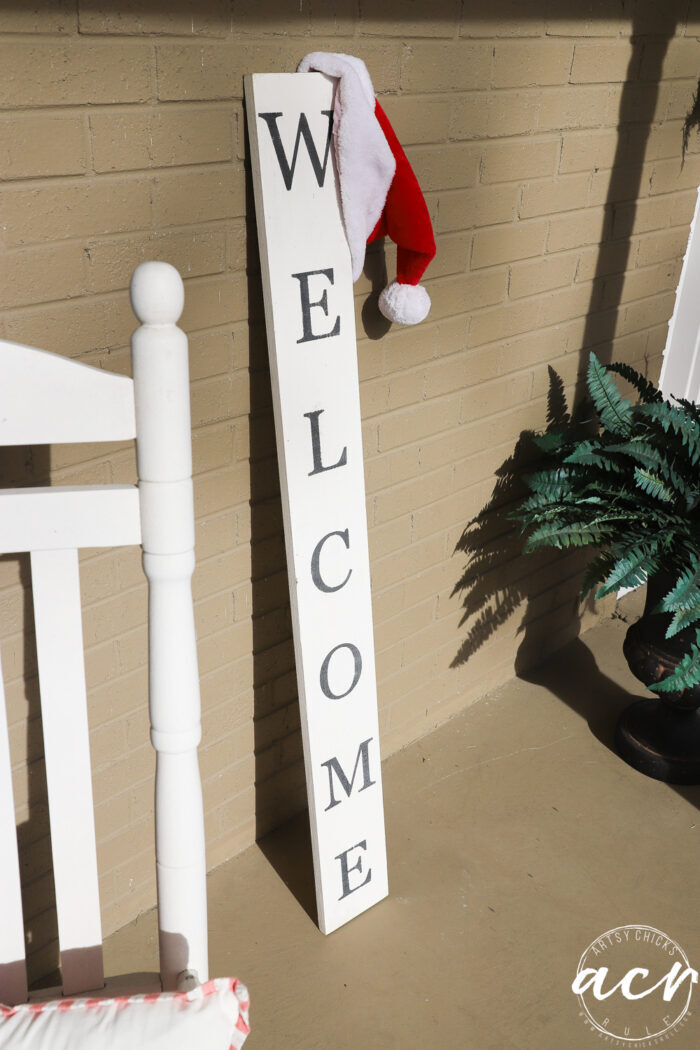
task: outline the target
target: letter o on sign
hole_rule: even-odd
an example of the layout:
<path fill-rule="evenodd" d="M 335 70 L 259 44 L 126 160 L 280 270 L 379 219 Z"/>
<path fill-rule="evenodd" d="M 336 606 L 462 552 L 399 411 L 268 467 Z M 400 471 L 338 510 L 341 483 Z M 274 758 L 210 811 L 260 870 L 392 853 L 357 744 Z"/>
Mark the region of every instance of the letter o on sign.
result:
<path fill-rule="evenodd" d="M 350 694 L 357 684 L 360 678 L 362 670 L 362 660 L 360 652 L 356 646 L 351 643 L 341 643 L 330 651 L 325 658 L 322 664 L 320 674 L 320 683 L 322 691 L 327 698 L 335 700 L 344 698 Z M 348 649 L 352 655 L 354 664 L 353 678 L 349 686 L 344 692 L 334 693 L 330 689 L 328 677 L 330 664 L 333 657 L 338 651 L 344 649 Z"/>

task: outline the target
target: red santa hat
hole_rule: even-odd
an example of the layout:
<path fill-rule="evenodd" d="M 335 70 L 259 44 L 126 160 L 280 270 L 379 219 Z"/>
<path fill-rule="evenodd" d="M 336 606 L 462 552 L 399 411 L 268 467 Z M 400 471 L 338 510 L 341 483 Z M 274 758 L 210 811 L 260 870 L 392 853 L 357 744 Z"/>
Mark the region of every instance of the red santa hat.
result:
<path fill-rule="evenodd" d="M 365 63 L 353 56 L 335 53 L 313 52 L 304 57 L 298 67 L 299 72 L 317 71 L 339 79 L 334 102 L 333 141 L 339 180 L 343 220 L 351 255 L 353 280 L 357 280 L 363 270 L 366 245 L 387 234 L 397 245 L 397 278 L 384 289 L 379 298 L 379 309 L 389 320 L 406 325 L 418 323 L 426 317 L 430 308 L 430 297 L 419 281 L 436 252 L 431 221 L 421 189 L 402 148 L 383 110 L 376 99 Z"/>

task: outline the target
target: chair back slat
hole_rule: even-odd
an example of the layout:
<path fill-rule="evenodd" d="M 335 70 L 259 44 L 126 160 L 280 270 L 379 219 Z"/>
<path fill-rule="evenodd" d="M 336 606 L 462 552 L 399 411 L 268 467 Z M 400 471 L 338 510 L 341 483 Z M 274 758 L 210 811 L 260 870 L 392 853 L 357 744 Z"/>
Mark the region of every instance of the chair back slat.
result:
<path fill-rule="evenodd" d="M 133 380 L 41 350 L 6 341 L 0 340 L 0 356 L 2 360 L 2 384 L 0 388 L 0 445 L 26 445 L 131 440 L 135 435 Z"/>
<path fill-rule="evenodd" d="M 37 652 L 60 951 L 64 995 L 69 995 L 101 987 L 104 982 L 102 963 L 102 940 L 90 757 L 77 550 L 56 550 L 31 552 L 32 583 Z"/>
<path fill-rule="evenodd" d="M 0 900 L 2 904 L 2 919 L 0 923 L 0 1002 L 9 1005 L 15 1005 L 27 999 L 27 983 L 22 900 L 11 769 L 4 686 L 0 667 L 0 859 Z"/>
<path fill-rule="evenodd" d="M 5 554 L 41 550 L 51 550 L 93 547 L 107 547 L 139 544 L 141 540 L 139 493 L 137 487 L 124 485 L 78 487 L 64 486 L 17 489 L 0 489 L 0 553 Z"/>

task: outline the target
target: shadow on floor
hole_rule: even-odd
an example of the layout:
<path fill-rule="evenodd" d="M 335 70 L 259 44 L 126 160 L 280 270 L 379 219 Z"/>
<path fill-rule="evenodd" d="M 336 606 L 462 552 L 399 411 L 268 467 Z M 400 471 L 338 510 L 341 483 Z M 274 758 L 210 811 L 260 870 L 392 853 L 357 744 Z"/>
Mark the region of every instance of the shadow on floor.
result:
<path fill-rule="evenodd" d="M 526 682 L 543 687 L 566 704 L 586 721 L 592 734 L 609 750 L 614 752 L 614 733 L 617 720 L 623 709 L 629 705 L 634 696 L 605 674 L 600 668 L 592 652 L 581 638 L 577 638 L 549 660 L 525 672 L 521 672 L 518 677 Z"/>
<path fill-rule="evenodd" d="M 318 926 L 318 915 L 316 903 L 311 840 L 308 811 L 304 810 L 258 842 L 258 847 L 287 888 L 314 923 Z"/>
<path fill-rule="evenodd" d="M 620 685 L 602 671 L 592 651 L 583 639 L 577 638 L 544 663 L 518 675 L 521 680 L 545 688 L 584 719 L 593 735 L 612 753 L 616 754 L 614 743 L 615 728 L 620 715 L 627 706 L 638 698 L 651 695 L 638 683 L 637 687 L 630 677 L 630 690 Z M 700 809 L 700 785 L 687 786 L 669 785 L 667 786 Z"/>

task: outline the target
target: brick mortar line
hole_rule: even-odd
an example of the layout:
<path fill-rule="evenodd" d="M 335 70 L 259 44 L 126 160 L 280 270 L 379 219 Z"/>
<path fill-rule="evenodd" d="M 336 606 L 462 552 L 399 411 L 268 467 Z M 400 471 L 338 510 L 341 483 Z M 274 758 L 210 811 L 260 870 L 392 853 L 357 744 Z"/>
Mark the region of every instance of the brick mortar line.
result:
<path fill-rule="evenodd" d="M 451 469 L 454 474 L 455 467 L 463 460 L 453 460 L 451 459 L 438 466 L 434 467 L 427 471 L 419 469 L 414 476 L 390 484 L 380 489 L 374 490 L 369 494 L 370 498 L 375 497 L 383 493 L 391 492 L 398 494 L 417 483 L 427 483 L 429 479 L 433 478 L 439 474 Z"/>
<path fill-rule="evenodd" d="M 220 844 L 224 843 L 231 837 L 240 832 L 252 823 L 252 827 L 253 835 L 250 839 L 248 846 L 243 846 L 240 852 L 248 848 L 256 843 L 257 839 L 255 835 L 255 827 L 256 813 L 248 817 L 224 831 L 216 838 L 210 837 L 207 838 L 207 853 L 214 852 L 215 847 Z M 225 803 L 217 807 L 212 812 L 212 816 L 224 807 Z M 227 862 L 226 859 L 219 862 L 212 871 Z"/>
<path fill-rule="evenodd" d="M 257 723 L 264 723 L 276 718 L 284 712 L 294 713 L 295 694 L 294 698 L 290 698 L 275 707 L 271 707 L 262 714 L 257 714 L 251 719 L 243 713 L 240 721 L 234 722 L 225 736 L 235 737 L 244 730 L 254 728 Z M 223 701 L 208 710 L 207 716 L 216 721 L 221 713 L 226 709 L 231 709 L 227 701 Z M 299 719 L 296 724 L 288 726 L 286 731 L 281 737 L 277 737 L 270 741 L 270 745 L 280 739 L 285 739 L 288 735 L 299 732 L 300 726 Z M 209 750 L 218 745 L 219 740 L 212 740 L 204 749 Z M 236 764 L 247 759 L 248 755 L 244 754 L 236 760 Z M 253 697 L 251 688 L 249 698 L 252 703 Z"/>
<path fill-rule="evenodd" d="M 249 368 L 242 366 L 237 368 L 233 368 L 224 372 L 214 373 L 207 375 L 200 376 L 190 381 L 190 390 L 202 388 L 207 384 L 215 383 L 224 379 L 236 376 L 242 376 L 250 372 Z M 221 426 L 221 421 L 212 421 L 202 424 L 198 424 L 196 428 L 198 432 L 209 427 Z M 228 330 L 227 326 L 221 325 L 202 331 L 216 331 L 219 327 Z M 248 417 L 250 413 L 246 412 L 244 415 Z"/>
<path fill-rule="evenodd" d="M 207 787 L 214 787 L 223 774 L 231 774 L 236 771 L 240 771 L 240 766 L 254 758 L 253 752 L 248 756 L 244 756 L 228 763 L 217 772 L 212 773 L 207 777 L 202 777 L 202 789 L 206 791 Z M 202 754 L 209 749 L 198 747 L 198 754 Z M 231 798 L 226 800 L 228 802 L 234 800 Z"/>
<path fill-rule="evenodd" d="M 639 268 L 627 269 L 618 273 L 601 275 L 585 281 L 574 281 L 570 284 L 528 295 L 512 298 L 508 296 L 505 301 L 509 304 L 523 303 L 523 305 L 541 298 L 553 298 L 560 294 L 565 294 L 573 290 L 586 289 L 593 290 L 593 286 L 602 284 L 617 277 L 630 277 L 656 269 L 676 260 L 668 259 L 648 264 Z M 621 302 L 617 309 L 639 301 L 652 299 L 676 288 L 667 288 L 651 296 L 646 294 Z M 519 260 L 512 264 L 544 261 L 563 253 L 554 252 Z M 483 267 L 485 271 L 495 267 Z M 586 316 L 591 310 L 587 310 L 582 316 Z M 665 231 L 653 231 L 657 234 Z M 568 320 L 578 319 L 573 317 Z M 604 242 L 607 244 L 615 242 Z"/>
<path fill-rule="evenodd" d="M 220 671 L 225 667 L 245 667 L 251 662 L 251 654 L 247 653 L 234 659 L 228 664 L 209 670 L 200 676 L 200 681 L 205 682 L 213 679 L 222 672 Z M 244 692 L 255 691 L 255 686 L 247 686 Z M 219 706 L 215 704 L 212 710 Z M 284 639 L 285 642 L 291 639 Z M 263 685 L 267 683 L 260 683 Z M 286 706 L 286 702 L 285 704 L 281 706 Z"/>
<path fill-rule="evenodd" d="M 437 595 L 443 597 L 454 598 L 455 607 L 447 612 L 436 618 L 429 624 L 414 632 L 410 637 L 416 637 L 435 629 L 436 624 L 441 624 L 450 616 L 459 615 L 461 621 L 459 630 L 475 618 L 480 618 L 493 602 L 486 602 L 482 608 L 467 616 L 464 610 L 461 596 L 452 594 L 448 595 Z M 535 601 L 560 588 L 574 582 L 578 578 L 583 575 L 580 569 L 563 577 L 557 576 L 553 582 L 529 595 L 530 600 Z M 518 584 L 531 578 L 535 580 L 540 579 L 542 568 L 537 572 L 531 572 L 518 578 Z M 526 604 L 528 599 L 524 598 L 519 601 L 517 605 Z M 545 566 L 548 568 L 554 565 L 554 559 Z M 498 630 L 491 636 L 497 641 Z M 386 651 L 393 647 L 386 647 Z M 503 625 L 499 624 L 499 629 Z"/>
<path fill-rule="evenodd" d="M 386 715 L 390 720 L 392 710 L 399 705 L 403 705 L 409 697 L 420 695 L 425 695 L 425 690 L 426 682 L 423 682 L 414 688 L 402 693 L 401 697 L 388 703 L 383 709 Z M 411 665 L 403 667 L 393 674 L 390 678 L 398 678 L 402 675 L 407 675 L 410 671 Z M 450 677 L 450 674 L 456 674 L 458 669 L 447 666 L 441 669 L 438 673 Z M 431 718 L 436 708 L 428 703 L 422 705 L 427 708 L 426 717 Z M 506 665 L 513 662 L 514 657 L 512 655 L 502 662 Z M 428 659 L 429 657 L 425 655 L 418 659 L 415 663 Z M 442 652 L 447 646 L 445 645 L 436 650 L 436 654 Z M 434 679 L 434 674 L 427 677 Z"/>
<path fill-rule="evenodd" d="M 453 657 L 458 652 L 461 644 L 459 628 L 454 641 L 446 642 L 439 646 L 433 653 L 423 654 L 415 660 L 403 665 L 383 680 L 388 685 L 392 681 L 409 672 L 414 664 L 427 659 L 431 656 L 436 656 L 448 650 L 453 651 L 455 642 L 457 647 L 453 653 Z M 549 617 L 557 617 L 561 610 L 568 607 L 570 603 L 567 599 L 558 605 L 536 616 L 530 620 L 523 620 L 522 626 L 540 623 Z M 477 648 L 478 654 L 499 644 L 499 631 L 496 631 Z M 396 704 L 402 703 L 406 695 L 423 692 L 424 683 L 399 699 L 389 703 L 384 709 L 388 714 Z M 527 598 L 523 598 L 508 616 L 505 624 L 520 612 L 522 616 L 521 606 L 527 606 Z M 442 673 L 455 673 L 459 671 L 458 667 L 447 666 L 442 669 Z M 417 636 L 434 628 L 433 623 L 417 632 Z M 514 654 L 510 653 L 502 663 L 509 664 L 514 660 Z M 577 573 L 567 578 L 566 582 L 570 582 L 581 573 Z M 464 662 L 464 667 L 470 662 L 468 657 Z M 543 596 L 549 591 L 542 591 Z"/>
<path fill-rule="evenodd" d="M 418 578 L 423 574 L 446 564 L 446 557 L 443 551 L 436 559 L 427 563 L 422 562 L 421 568 L 402 573 L 400 579 L 389 583 L 383 587 L 372 586 L 372 596 L 378 600 L 383 598 L 396 588 L 403 585 L 407 582 Z M 444 535 L 450 530 L 443 528 L 430 535 L 405 547 L 400 548 L 370 562 L 370 572 L 376 574 L 380 572 L 384 565 L 388 563 L 390 568 L 392 559 L 397 560 L 410 553 L 418 544 L 429 543 L 439 536 Z M 411 516 L 409 512 L 401 517 Z M 415 606 L 409 605 L 405 609 L 413 608 Z M 381 623 L 388 622 L 384 618 Z"/>
<path fill-rule="evenodd" d="M 255 815 L 244 819 L 240 823 L 233 826 L 227 831 L 223 831 L 220 835 L 215 838 L 211 836 L 207 838 L 207 853 L 214 852 L 216 846 L 226 842 L 229 838 L 235 835 L 252 824 L 253 835 L 250 839 L 248 846 L 243 846 L 241 852 L 254 844 L 256 840 L 255 835 Z M 212 871 L 228 861 L 225 859 L 216 864 Z"/>
<path fill-rule="evenodd" d="M 455 390 L 424 400 L 422 399 L 417 403 L 397 408 L 383 411 L 382 420 L 388 421 L 399 418 L 402 415 L 423 406 L 431 405 L 436 402 L 442 401 L 459 396 L 460 390 Z M 392 451 L 392 449 L 378 449 L 379 455 Z M 366 422 L 370 422 L 367 418 Z M 427 435 L 427 437 L 435 435 Z M 395 448 L 400 446 L 392 446 Z"/>
<path fill-rule="evenodd" d="M 199 746 L 202 753 L 207 753 L 220 746 L 224 740 L 237 737 L 243 730 L 251 727 L 260 718 L 250 718 L 243 713 L 240 721 L 235 722 L 229 726 L 223 737 L 217 737 Z M 216 722 L 218 715 L 225 709 L 230 710 L 230 705 L 228 701 L 223 701 L 207 710 L 207 716 L 212 722 Z M 234 768 L 250 760 L 253 756 L 252 752 L 242 754 L 236 759 L 227 764 L 226 768 Z M 206 777 L 209 782 L 220 774 L 215 772 Z M 288 701 L 281 710 L 290 706 Z"/>
<path fill-rule="evenodd" d="M 515 135 L 459 140 L 452 139 L 442 140 L 438 145 L 448 148 L 448 152 L 456 152 L 457 150 L 485 144 L 501 144 L 508 146 L 511 142 L 519 144 L 526 140 L 528 144 L 537 145 L 561 139 L 562 130 L 557 129 L 550 132 L 531 132 Z M 409 158 L 413 155 L 419 155 L 429 152 L 435 152 L 435 145 L 427 143 L 413 143 L 406 146 L 406 151 Z M 483 185 L 504 185 L 500 181 L 496 183 L 479 183 Z M 585 134 L 587 129 L 583 129 L 582 133 Z"/>
<path fill-rule="evenodd" d="M 557 172 L 553 175 L 535 176 L 506 183 L 497 183 L 498 186 L 520 184 L 524 186 L 528 185 L 552 183 L 584 176 L 588 173 L 595 174 L 613 173 L 615 168 L 599 167 L 594 173 L 587 169 L 575 172 Z M 693 187 L 680 187 L 666 192 L 645 195 L 612 202 L 612 206 L 623 206 L 637 205 L 640 203 L 654 201 L 679 195 L 697 192 Z M 573 211 L 582 211 L 594 208 L 603 208 L 611 206 L 605 200 L 598 204 L 592 203 L 583 208 L 577 209 L 565 209 L 551 213 L 551 216 L 568 215 Z M 644 167 L 650 167 L 655 164 L 675 159 L 673 157 L 643 161 Z M 689 150 L 688 157 L 700 155 L 700 149 L 694 153 Z M 446 191 L 430 191 L 436 193 L 443 193 Z M 459 189 L 455 192 L 464 192 L 464 189 Z M 500 223 L 492 225 L 503 225 Z M 626 167 L 631 165 L 622 165 Z"/>
<path fill-rule="evenodd" d="M 252 656 L 253 662 L 258 657 L 264 654 L 269 653 L 283 645 L 291 643 L 294 635 L 290 633 L 283 637 L 279 637 L 269 644 L 261 648 L 255 650 Z M 224 664 L 205 673 L 201 680 L 205 681 L 221 671 L 224 667 L 229 666 Z M 271 682 L 278 680 L 281 676 L 273 671 L 272 676 L 259 684 L 259 686 L 263 686 Z M 248 621 L 236 621 L 241 624 Z M 239 658 L 248 660 L 252 657 Z M 233 664 L 239 661 L 232 661 Z M 287 668 L 285 672 L 292 668 Z M 279 607 L 284 609 L 284 606 Z M 273 612 L 279 610 L 272 610 Z"/>
<path fill-rule="evenodd" d="M 372 596 L 377 599 L 384 597 L 405 584 L 408 580 L 416 581 L 432 574 L 438 569 L 442 571 L 447 563 L 442 554 L 439 559 L 423 566 L 395 583 L 391 584 L 380 590 L 373 590 Z M 384 617 L 378 622 L 384 627 L 389 627 L 401 617 L 436 600 L 441 592 L 437 591 L 432 594 L 406 605 L 399 611 Z M 386 652 L 393 648 L 395 643 L 392 643 L 376 651 Z M 463 571 L 460 567 L 455 567 L 455 576 L 460 577 Z M 399 556 L 406 553 L 410 548 L 403 551 L 397 552 Z M 412 635 L 418 632 L 413 631 Z"/>
<path fill-rule="evenodd" d="M 430 442 L 438 443 L 442 439 L 464 433 L 464 428 L 470 424 L 460 423 L 438 434 L 406 446 L 402 446 L 400 451 L 402 452 L 410 448 L 420 449 Z M 482 459 L 485 451 L 482 449 L 464 456 L 453 462 L 455 466 L 463 464 L 472 459 Z M 512 441 L 508 440 L 496 445 L 490 446 L 488 452 L 494 452 L 499 449 L 506 450 L 509 446 L 512 450 Z M 398 483 L 394 483 L 377 490 L 375 494 L 391 490 Z M 399 454 L 397 449 L 388 452 L 379 454 L 376 458 L 389 457 L 395 453 Z M 508 375 L 527 374 L 531 369 L 526 367 Z M 554 360 L 562 360 L 563 356 Z M 542 367 L 546 367 L 546 361 Z M 476 386 L 480 384 L 472 384 Z"/>
<path fill-rule="evenodd" d="M 561 329 L 562 325 L 569 324 L 586 316 L 588 311 L 584 314 L 558 321 L 548 325 L 538 324 L 536 328 L 527 330 L 484 342 L 468 348 L 470 352 L 483 351 L 488 348 L 501 348 L 506 344 L 523 338 L 536 332 L 549 332 Z M 588 346 L 569 351 L 570 354 L 578 352 L 592 350 L 597 346 L 603 344 L 608 344 L 611 340 L 607 338 Z M 614 334 L 612 341 L 615 342 L 626 337 L 630 332 Z M 615 308 L 608 308 L 599 311 L 599 315 L 616 312 Z M 498 309 L 498 304 L 494 307 L 487 307 L 483 309 Z M 548 293 L 543 293 L 542 298 L 549 298 Z M 517 304 L 519 300 L 512 300 L 513 307 Z M 670 290 L 658 294 L 664 295 L 669 294 Z M 663 322 L 659 322 L 651 327 L 657 327 Z M 503 415 L 502 412 L 495 415 Z"/>
<path fill-rule="evenodd" d="M 239 42 L 240 38 L 236 38 L 230 26 L 229 29 L 218 33 L 186 33 L 181 34 L 158 30 L 142 30 L 131 33 L 105 30 L 83 30 L 79 28 L 72 38 L 91 44 L 95 42 L 102 42 L 109 43 L 113 41 L 122 44 L 126 42 L 143 40 L 152 43 L 159 43 L 172 44 L 187 43 L 193 46 L 200 42 L 207 44 L 213 42 L 225 44 L 229 44 L 234 41 Z"/>
<path fill-rule="evenodd" d="M 395 672 L 390 677 L 398 679 L 400 675 L 409 673 L 418 664 L 423 661 L 434 657 L 436 674 L 454 674 L 458 672 L 458 667 L 452 667 L 448 664 L 440 666 L 440 657 L 448 657 L 455 658 L 459 652 L 461 640 L 457 630 L 454 639 L 440 644 L 429 653 L 424 654 L 404 664 Z M 406 695 L 411 694 L 404 694 L 400 699 L 389 702 L 383 709 L 389 718 L 392 709 L 396 704 L 404 700 Z M 426 633 L 434 628 L 436 622 L 425 628 L 414 636 L 418 642 L 421 634 Z M 416 692 L 423 692 L 425 688 L 425 682 L 416 687 Z M 435 673 L 427 675 L 432 681 L 435 677 Z M 510 660 L 515 659 L 512 654 Z M 389 677 L 385 680 L 389 683 Z"/>
<path fill-rule="evenodd" d="M 445 536 L 455 528 L 463 528 L 465 523 L 464 519 L 468 516 L 466 512 L 462 512 L 458 520 L 456 519 L 442 523 L 440 527 L 416 540 L 413 539 L 413 522 L 411 522 L 411 533 L 412 537 L 408 545 L 395 552 L 396 554 L 409 552 L 415 544 L 424 542 L 438 536 Z M 431 506 L 446 502 L 453 497 L 448 496 L 434 502 Z M 470 489 L 465 489 L 461 494 L 465 494 Z M 412 519 L 414 514 L 408 515 Z"/>
<path fill-rule="evenodd" d="M 452 391 L 427 397 L 421 394 L 415 401 L 410 401 L 399 407 L 382 409 L 375 413 L 362 414 L 362 423 L 371 423 L 378 420 L 383 421 L 398 418 L 402 414 L 423 406 L 427 406 L 440 399 L 452 397 L 459 393 L 459 388 Z M 376 453 L 365 455 L 364 461 L 368 462 L 376 460 L 393 452 L 395 448 L 382 450 L 378 449 Z M 420 445 L 435 435 L 427 435 L 425 439 L 420 439 L 412 444 Z M 407 374 L 406 372 L 396 373 L 404 378 Z M 401 448 L 411 447 L 402 445 Z"/>
<path fill-rule="evenodd" d="M 100 172 L 87 171 L 83 174 L 27 177 L 0 180 L 0 188 L 18 193 L 23 191 L 36 189 L 38 184 L 43 184 L 53 189 L 60 188 L 83 188 L 88 181 L 93 184 L 122 181 L 126 182 L 149 181 L 154 185 L 159 175 L 167 176 L 172 172 L 176 172 L 180 178 L 183 174 L 211 174 L 212 169 L 219 169 L 222 175 L 230 175 L 233 168 L 238 175 L 244 172 L 244 163 L 237 156 L 227 160 L 218 160 L 194 164 L 173 165 Z M 235 217 L 209 221 L 227 222 L 239 217 Z M 65 238 L 65 240 L 73 240 L 77 238 Z"/>
<path fill-rule="evenodd" d="M 86 173 L 89 177 L 96 180 L 108 175 L 112 176 L 119 175 L 148 174 L 155 176 L 159 174 L 167 174 L 171 172 L 176 172 L 180 175 L 185 174 L 192 174 L 208 172 L 214 166 L 227 164 L 239 171 L 243 170 L 242 161 L 234 155 L 227 161 L 214 160 L 197 162 L 196 164 L 188 163 L 181 164 L 153 165 L 143 168 L 130 168 L 100 171 L 96 170 Z M 39 176 L 35 179 L 24 179 L 23 181 L 32 183 L 40 181 L 44 176 Z M 11 184 L 11 180 L 5 180 L 5 185 Z M 222 219 L 221 222 L 232 221 L 231 219 Z M 77 176 L 81 178 L 86 176 Z"/>
<path fill-rule="evenodd" d="M 98 292 L 91 292 L 66 298 L 35 303 L 3 309 L 2 314 L 6 319 L 15 320 L 38 315 L 48 307 L 64 306 L 68 309 L 74 304 L 86 302 L 122 302 L 128 287 Z M 202 285 L 222 277 L 243 272 L 236 270 L 223 270 L 212 273 L 183 277 L 184 283 L 192 285 Z M 89 354 L 126 349 L 129 344 L 125 343 L 99 347 L 91 347 L 70 356 L 72 360 Z M 190 335 L 223 329 L 244 323 L 248 318 L 234 320 L 205 328 L 188 329 Z M 59 244 L 63 241 L 55 241 L 50 244 Z M 32 245 L 27 245 L 25 250 L 31 249 Z M 134 327 L 136 327 L 136 318 L 134 318 Z M 214 378 L 213 376 L 200 379 Z M 198 378 L 195 382 L 202 381 Z"/>
<path fill-rule="evenodd" d="M 161 230 L 150 227 L 143 227 L 130 230 L 99 233 L 61 238 L 53 241 L 41 241 L 11 246 L 5 249 L 5 255 L 10 256 L 14 253 L 24 253 L 47 246 L 62 245 L 83 245 L 88 242 L 87 247 L 114 242 L 126 241 L 146 235 L 156 241 L 174 235 L 191 235 L 192 224 L 174 224 Z M 214 232 L 228 233 L 228 224 L 245 225 L 245 215 L 223 219 L 203 220 L 195 225 L 205 233 Z M 6 182 L 0 182 L 0 189 L 4 186 L 14 186 L 18 180 L 10 180 Z M 86 295 L 104 294 L 102 292 L 85 292 Z M 187 281 L 194 278 L 186 275 L 183 280 Z M 122 174 L 118 172 L 105 174 L 114 175 Z M 95 179 L 103 177 L 101 176 L 90 176 Z M 31 180 L 33 186 L 35 180 Z"/>
<path fill-rule="evenodd" d="M 388 332 L 384 342 L 391 347 L 394 346 L 398 347 L 402 341 L 402 335 L 405 329 L 397 330 Z M 442 318 L 431 318 L 429 314 L 427 319 L 422 323 L 422 332 L 431 331 L 440 325 L 445 320 Z M 377 342 L 366 335 L 358 339 L 358 344 L 368 348 L 377 346 Z M 371 293 L 371 289 L 368 288 L 365 297 L 368 297 Z M 439 358 L 431 358 L 434 360 L 439 360 Z M 458 233 L 461 231 L 453 231 Z"/>
<path fill-rule="evenodd" d="M 371 384 L 383 379 L 388 380 L 399 377 L 403 377 L 420 369 L 424 369 L 457 359 L 465 350 L 464 344 L 455 349 L 441 355 L 428 357 L 423 361 L 417 364 L 410 364 L 400 367 L 400 362 L 391 370 L 368 376 L 360 380 L 360 390 L 365 385 Z M 424 331 L 440 325 L 440 320 L 425 324 Z M 368 347 L 376 345 L 371 339 L 367 338 L 361 341 L 364 346 Z M 395 344 L 398 349 L 400 340 Z"/>
<path fill-rule="evenodd" d="M 212 108 L 219 108 L 223 110 L 233 105 L 242 109 L 242 99 L 236 95 L 229 98 L 197 99 L 164 99 L 150 98 L 127 102 L 123 101 L 113 102 L 98 102 L 29 104 L 21 106 L 0 106 L 0 118 L 5 117 L 16 118 L 27 115 L 38 115 L 74 117 L 83 114 L 107 115 L 112 113 L 116 115 L 127 115 L 133 112 L 138 113 L 149 111 L 156 113 L 177 108 L 198 110 Z"/>
<path fill-rule="evenodd" d="M 425 482 L 442 472 L 451 470 L 453 474 L 460 469 L 465 469 L 472 460 L 479 461 L 483 459 L 485 449 L 464 455 L 455 460 L 443 464 L 427 472 L 418 472 L 411 477 L 400 482 L 392 483 L 371 493 L 370 498 L 396 493 L 413 485 Z M 492 475 L 489 474 L 470 484 L 453 490 L 453 494 L 460 492 L 467 492 L 476 484 L 481 484 Z M 509 442 L 495 448 L 512 449 L 513 442 Z M 381 527 L 389 522 L 381 521 L 375 528 Z M 399 514 L 397 518 L 402 518 L 406 514 Z M 398 520 L 395 518 L 391 518 L 387 521 Z"/>
<path fill-rule="evenodd" d="M 106 835 L 99 839 L 98 844 L 98 855 L 100 848 L 104 848 L 118 840 L 120 836 L 125 836 L 135 830 L 151 824 L 153 820 L 153 814 L 148 814 L 131 821 L 126 829 L 122 827 L 117 829 L 114 833 Z M 142 850 L 135 854 L 130 854 L 129 860 L 135 860 L 140 856 L 148 852 L 154 852 L 156 843 L 152 842 Z M 115 869 L 116 865 L 112 864 L 107 867 L 102 873 L 103 875 Z"/>
<path fill-rule="evenodd" d="M 92 772 L 94 777 L 114 768 L 119 765 L 125 764 L 133 759 L 134 756 L 141 752 L 145 754 L 155 756 L 155 752 L 150 742 L 147 737 L 142 743 L 135 747 L 128 748 L 115 755 L 113 760 L 105 762 L 92 766 Z M 104 801 L 110 801 L 112 796 L 110 795 Z M 94 728 L 102 728 L 101 724 L 100 726 Z M 118 718 L 113 721 L 119 721 Z M 142 778 L 145 780 L 150 778 Z"/>

